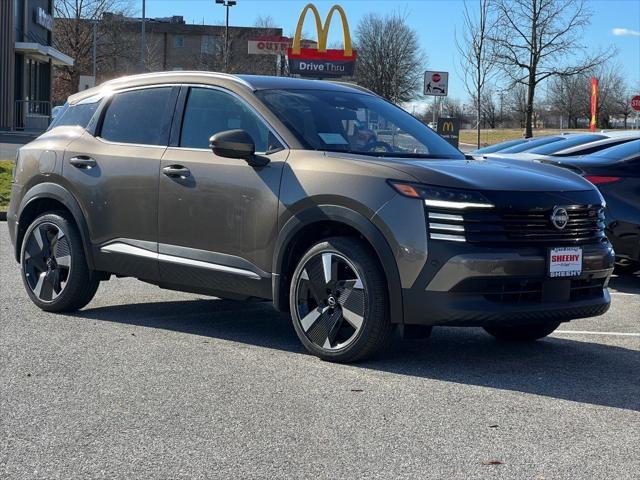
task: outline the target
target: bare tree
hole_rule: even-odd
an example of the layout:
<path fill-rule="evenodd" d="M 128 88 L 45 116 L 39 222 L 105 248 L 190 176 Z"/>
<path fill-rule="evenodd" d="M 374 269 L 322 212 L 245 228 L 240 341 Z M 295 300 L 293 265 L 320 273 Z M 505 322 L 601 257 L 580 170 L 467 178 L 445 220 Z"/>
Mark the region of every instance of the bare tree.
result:
<path fill-rule="evenodd" d="M 463 110 L 462 103 L 458 99 L 448 96 L 441 98 L 441 104 L 440 109 L 443 115 L 454 118 L 459 118 L 462 122 L 463 116 Z"/>
<path fill-rule="evenodd" d="M 506 101 L 507 101 L 508 109 L 512 112 L 511 117 L 512 122 L 513 122 L 521 128 L 524 128 L 526 120 L 527 104 L 527 89 L 525 85 L 515 83 L 509 91 Z"/>
<path fill-rule="evenodd" d="M 513 83 L 525 85 L 527 89 L 525 125 L 525 137 L 531 137 L 536 87 L 546 79 L 556 76 L 568 77 L 590 70 L 607 59 L 613 54 L 613 50 L 606 50 L 587 55 L 584 51 L 582 35 L 585 27 L 589 24 L 591 15 L 585 5 L 585 0 L 496 0 L 496 13 L 498 22 L 493 39 L 497 62 Z"/>
<path fill-rule="evenodd" d="M 122 34 L 125 20 L 130 6 L 129 0 L 54 0 L 54 13 L 56 18 L 54 36 L 54 46 L 74 59 L 74 66 L 57 67 L 54 90 L 57 98 L 64 98 L 77 90 L 80 75 L 93 73 L 93 59 L 94 31 L 96 46 L 96 69 L 102 71 L 109 68 L 113 63 L 114 59 L 130 55 L 134 49 L 129 40 L 130 36 Z"/>
<path fill-rule="evenodd" d="M 481 109 L 479 118 L 484 127 L 493 129 L 496 128 L 498 117 L 498 107 L 495 100 L 496 95 L 494 93 L 493 89 L 487 88 L 482 92 L 481 102 L 478 103 Z"/>
<path fill-rule="evenodd" d="M 493 0 L 477 0 L 478 6 L 477 16 L 471 15 L 465 0 L 463 18 L 463 32 L 460 40 L 456 35 L 456 46 L 460 55 L 460 65 L 464 75 L 463 79 L 467 90 L 473 101 L 477 115 L 477 145 L 480 149 L 480 128 L 482 107 L 481 102 L 484 97 L 483 93 L 486 83 L 492 74 L 496 63 L 494 52 L 490 44 L 490 39 L 493 35 L 495 22 L 491 15 L 491 7 Z"/>
<path fill-rule="evenodd" d="M 254 27 L 263 28 L 276 28 L 276 23 L 274 19 L 271 15 L 262 15 L 262 14 L 258 16 L 254 22 Z"/>
<path fill-rule="evenodd" d="M 359 23 L 356 30 L 358 59 L 356 65 L 356 79 L 358 83 L 395 103 L 407 102 L 417 97 L 424 67 L 424 56 L 420 50 L 417 32 L 407 25 L 407 14 L 394 13 L 383 17 L 377 14 L 366 14 Z"/>
<path fill-rule="evenodd" d="M 584 74 L 569 76 L 559 76 L 551 80 L 547 90 L 547 95 L 548 101 L 553 110 L 567 119 L 567 126 L 570 128 L 577 128 L 577 120 L 585 115 L 585 107 L 588 101 L 589 91 L 589 80 L 588 75 Z"/>

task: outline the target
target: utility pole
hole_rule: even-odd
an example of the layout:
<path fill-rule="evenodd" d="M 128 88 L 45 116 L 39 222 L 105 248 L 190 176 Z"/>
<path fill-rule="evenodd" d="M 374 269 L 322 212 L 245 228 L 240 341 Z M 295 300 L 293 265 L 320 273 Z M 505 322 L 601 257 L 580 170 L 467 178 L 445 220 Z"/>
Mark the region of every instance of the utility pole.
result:
<path fill-rule="evenodd" d="M 141 46 L 140 65 L 140 69 L 143 73 L 146 70 L 145 65 L 145 60 L 146 40 L 145 36 L 146 10 L 146 0 L 142 0 L 142 11 L 141 34 Z"/>
<path fill-rule="evenodd" d="M 224 60 L 224 67 L 226 73 L 229 69 L 229 15 L 229 8 L 236 5 L 236 0 L 215 0 L 216 4 L 220 4 L 226 7 L 225 37 Z"/>
<path fill-rule="evenodd" d="M 96 81 L 97 69 L 97 48 L 96 44 L 97 40 L 97 20 L 95 19 L 93 20 L 92 39 L 93 43 L 92 48 L 92 73 L 94 78 L 94 82 Z"/>

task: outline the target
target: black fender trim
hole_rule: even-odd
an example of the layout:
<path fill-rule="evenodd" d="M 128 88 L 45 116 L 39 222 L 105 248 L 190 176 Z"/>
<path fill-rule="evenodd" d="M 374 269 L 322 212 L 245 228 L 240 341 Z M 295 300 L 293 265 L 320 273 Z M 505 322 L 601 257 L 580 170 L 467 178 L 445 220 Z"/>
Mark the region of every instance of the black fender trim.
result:
<path fill-rule="evenodd" d="M 30 204 L 38 200 L 47 199 L 55 200 L 63 204 L 71 213 L 75 222 L 78 227 L 83 243 L 83 247 L 89 268 L 94 269 L 93 253 L 91 247 L 89 231 L 85 218 L 79 203 L 73 195 L 66 189 L 59 184 L 46 182 L 36 185 L 26 192 L 20 204 L 18 211 L 18 228 L 24 230 L 29 226 L 26 225 L 22 226 L 21 223 L 23 214 Z M 20 258 L 20 246 L 22 242 L 22 237 L 20 241 L 16 241 L 15 248 L 15 255 L 18 262 Z"/>
<path fill-rule="evenodd" d="M 284 224 L 279 233 L 274 252 L 272 283 L 274 307 L 279 310 L 284 310 L 289 306 L 281 305 L 281 290 L 284 279 L 282 273 L 283 267 L 286 262 L 286 253 L 291 242 L 297 234 L 305 227 L 313 223 L 331 221 L 342 223 L 355 229 L 366 239 L 373 248 L 381 263 L 386 277 L 389 294 L 391 319 L 393 323 L 403 323 L 403 310 L 402 291 L 399 273 L 392 250 L 381 231 L 368 219 L 363 215 L 346 207 L 330 205 L 320 205 L 297 213 Z"/>

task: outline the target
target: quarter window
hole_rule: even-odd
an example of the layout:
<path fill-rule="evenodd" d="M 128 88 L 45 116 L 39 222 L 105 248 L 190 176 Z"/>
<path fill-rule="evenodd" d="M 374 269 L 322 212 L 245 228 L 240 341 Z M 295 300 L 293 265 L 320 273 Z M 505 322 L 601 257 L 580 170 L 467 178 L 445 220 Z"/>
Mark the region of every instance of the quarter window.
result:
<path fill-rule="evenodd" d="M 209 137 L 215 134 L 226 130 L 239 129 L 245 130 L 251 137 L 255 144 L 256 152 L 267 152 L 282 148 L 282 146 L 273 135 L 263 121 L 248 107 L 239 99 L 225 92 L 219 90 L 203 88 L 192 88 L 189 94 L 184 115 L 181 135 L 180 146 L 191 148 L 209 148 Z"/>
<path fill-rule="evenodd" d="M 170 117 L 172 112 L 170 108 L 170 103 L 172 87 L 160 87 L 148 89 L 130 91 L 116 94 L 107 108 L 103 121 L 101 132 L 101 137 L 107 140 L 115 142 L 154 145 L 167 145 L 168 141 Z"/>

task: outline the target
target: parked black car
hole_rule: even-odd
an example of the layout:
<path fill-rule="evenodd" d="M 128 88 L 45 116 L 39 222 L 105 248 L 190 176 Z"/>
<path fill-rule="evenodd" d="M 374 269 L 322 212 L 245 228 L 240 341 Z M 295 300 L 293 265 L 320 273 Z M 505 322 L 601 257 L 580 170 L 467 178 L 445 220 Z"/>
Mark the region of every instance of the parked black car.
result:
<path fill-rule="evenodd" d="M 615 249 L 618 266 L 620 270 L 635 271 L 640 268 L 640 138 L 587 156 L 558 158 L 554 160 L 544 160 L 544 162 L 570 169 L 583 176 L 597 186 L 607 203 L 605 211 L 606 221 L 606 232 Z"/>

